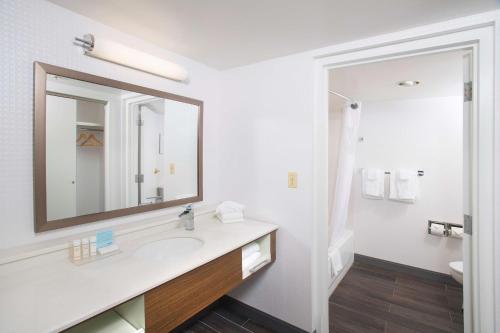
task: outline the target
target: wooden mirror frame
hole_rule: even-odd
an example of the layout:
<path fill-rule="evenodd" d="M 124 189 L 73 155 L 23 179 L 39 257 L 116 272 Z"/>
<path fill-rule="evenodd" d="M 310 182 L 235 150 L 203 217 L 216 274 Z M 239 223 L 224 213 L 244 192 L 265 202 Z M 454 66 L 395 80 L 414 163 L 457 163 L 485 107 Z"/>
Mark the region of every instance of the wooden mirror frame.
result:
<path fill-rule="evenodd" d="M 93 75 L 60 67 L 34 61 L 34 201 L 35 233 L 62 228 L 108 219 L 186 204 L 203 200 L 203 101 L 119 81 Z M 47 221 L 46 167 L 46 89 L 47 75 L 56 75 L 96 84 L 107 86 L 185 103 L 195 105 L 199 108 L 198 123 L 197 154 L 197 196 L 141 206 L 125 208 L 49 221 Z"/>

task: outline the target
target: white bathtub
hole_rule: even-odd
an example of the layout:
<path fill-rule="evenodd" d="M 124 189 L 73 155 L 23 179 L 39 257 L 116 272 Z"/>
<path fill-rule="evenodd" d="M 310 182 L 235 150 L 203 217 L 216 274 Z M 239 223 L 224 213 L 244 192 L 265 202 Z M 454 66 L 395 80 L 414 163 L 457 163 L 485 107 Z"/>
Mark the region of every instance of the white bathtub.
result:
<path fill-rule="evenodd" d="M 343 278 L 352 265 L 354 260 L 354 233 L 350 230 L 346 230 L 344 234 L 340 239 L 334 246 L 340 251 L 340 255 L 343 266 L 340 272 L 336 275 L 332 277 L 329 270 L 328 277 L 329 281 L 329 285 L 328 292 L 330 296 Z"/>

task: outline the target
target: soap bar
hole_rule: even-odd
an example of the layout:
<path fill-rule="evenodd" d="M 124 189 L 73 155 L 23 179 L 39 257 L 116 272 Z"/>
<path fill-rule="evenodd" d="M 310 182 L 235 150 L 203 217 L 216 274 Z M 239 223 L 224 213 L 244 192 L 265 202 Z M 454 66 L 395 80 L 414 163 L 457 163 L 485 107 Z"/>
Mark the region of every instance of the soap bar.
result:
<path fill-rule="evenodd" d="M 109 246 L 113 244 L 113 231 L 111 230 L 107 230 L 105 231 L 101 231 L 96 233 L 96 245 L 97 249 L 98 249 Z"/>

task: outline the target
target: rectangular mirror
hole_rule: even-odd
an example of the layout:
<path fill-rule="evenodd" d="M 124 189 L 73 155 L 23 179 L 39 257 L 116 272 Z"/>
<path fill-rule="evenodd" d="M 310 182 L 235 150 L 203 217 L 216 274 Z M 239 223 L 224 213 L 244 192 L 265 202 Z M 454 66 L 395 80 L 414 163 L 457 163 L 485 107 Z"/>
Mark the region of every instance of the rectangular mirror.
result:
<path fill-rule="evenodd" d="M 35 63 L 35 212 L 35 230 L 38 232 L 184 204 L 202 200 L 202 130 L 203 102 L 193 99 L 41 63 Z"/>

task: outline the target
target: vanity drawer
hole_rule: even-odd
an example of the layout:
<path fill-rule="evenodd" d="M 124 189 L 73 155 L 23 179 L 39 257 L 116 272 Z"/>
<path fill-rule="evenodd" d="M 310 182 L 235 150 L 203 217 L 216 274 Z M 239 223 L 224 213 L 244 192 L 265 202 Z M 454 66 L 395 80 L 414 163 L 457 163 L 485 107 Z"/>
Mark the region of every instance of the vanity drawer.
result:
<path fill-rule="evenodd" d="M 145 302 L 146 328 L 148 333 L 162 333 L 170 331 L 212 303 L 242 282 L 241 259 L 241 249 L 237 249 L 177 278 L 151 290 L 145 294 Z"/>

